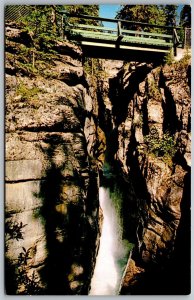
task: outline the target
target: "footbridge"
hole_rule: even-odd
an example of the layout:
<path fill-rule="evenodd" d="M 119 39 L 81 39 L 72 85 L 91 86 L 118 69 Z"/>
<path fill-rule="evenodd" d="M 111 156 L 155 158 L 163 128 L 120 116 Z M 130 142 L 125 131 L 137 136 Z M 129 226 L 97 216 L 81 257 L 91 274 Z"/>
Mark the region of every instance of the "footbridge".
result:
<path fill-rule="evenodd" d="M 83 52 L 86 57 L 113 59 L 150 62 L 163 60 L 164 56 L 170 52 L 172 48 L 176 57 L 177 47 L 180 43 L 177 31 L 181 27 L 170 27 L 146 23 L 129 21 L 118 19 L 113 19 L 96 17 L 85 15 L 80 15 L 63 12 L 64 16 L 64 33 L 68 40 L 76 41 L 77 43 L 81 45 Z M 108 27 L 103 26 L 103 22 L 108 22 L 116 25 Z M 88 25 L 86 21 L 91 20 L 94 25 Z"/>

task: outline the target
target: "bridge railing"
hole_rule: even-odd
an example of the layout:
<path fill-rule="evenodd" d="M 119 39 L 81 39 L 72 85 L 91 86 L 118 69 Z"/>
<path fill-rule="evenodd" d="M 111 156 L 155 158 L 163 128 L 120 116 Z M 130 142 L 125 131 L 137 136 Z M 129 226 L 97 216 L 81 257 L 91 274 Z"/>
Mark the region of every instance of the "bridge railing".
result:
<path fill-rule="evenodd" d="M 65 30 L 69 30 L 74 29 L 74 33 L 80 34 L 84 34 L 84 31 L 90 31 L 95 33 L 98 32 L 105 36 L 107 34 L 118 37 L 116 38 L 117 44 L 124 39 L 131 36 L 135 37 L 136 41 L 141 38 L 141 40 L 146 42 L 148 38 L 150 41 L 154 39 L 156 43 L 160 41 L 160 42 L 164 42 L 168 45 L 173 44 L 174 52 L 175 56 L 177 47 L 180 43 L 179 37 L 177 31 L 182 27 L 168 26 L 164 26 L 160 25 L 141 22 L 136 22 L 127 20 L 96 17 L 87 15 L 81 15 L 65 12 L 63 10 Z M 102 26 L 103 22 L 115 23 L 115 28 L 107 27 Z M 83 24 L 87 20 L 94 21 L 98 25 L 93 25 Z M 76 23 L 70 23 L 71 18 L 75 18 L 80 21 Z M 163 33 L 158 33 L 158 31 L 163 31 Z"/>
<path fill-rule="evenodd" d="M 185 28 L 184 31 L 184 48 L 191 48 L 191 28 Z"/>

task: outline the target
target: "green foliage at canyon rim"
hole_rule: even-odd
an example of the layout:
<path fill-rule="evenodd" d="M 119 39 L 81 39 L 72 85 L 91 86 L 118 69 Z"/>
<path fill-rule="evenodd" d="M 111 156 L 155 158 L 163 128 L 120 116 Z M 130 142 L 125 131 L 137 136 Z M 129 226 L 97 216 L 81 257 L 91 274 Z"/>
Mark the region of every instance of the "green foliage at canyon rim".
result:
<path fill-rule="evenodd" d="M 145 136 L 144 139 L 145 144 L 146 142 L 148 153 L 153 154 L 157 157 L 159 157 L 163 158 L 164 161 L 168 162 L 172 159 L 176 152 L 176 144 L 173 136 L 168 132 L 164 133 L 162 137 L 160 137 L 157 129 L 153 126 L 151 130 L 150 129 L 150 134 Z"/>

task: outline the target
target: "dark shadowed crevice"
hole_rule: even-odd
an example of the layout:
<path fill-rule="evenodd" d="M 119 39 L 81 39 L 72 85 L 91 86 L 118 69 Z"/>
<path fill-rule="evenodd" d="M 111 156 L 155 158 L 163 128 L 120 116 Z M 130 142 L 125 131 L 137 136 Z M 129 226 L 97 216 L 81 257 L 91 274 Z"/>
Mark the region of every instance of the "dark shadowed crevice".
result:
<path fill-rule="evenodd" d="M 172 268 L 174 271 L 174 292 L 178 294 L 187 295 L 190 293 L 191 287 L 191 282 L 190 278 L 191 272 L 191 170 L 189 170 L 184 179 L 184 185 L 183 194 L 181 202 L 181 216 L 179 226 L 177 230 L 177 236 L 175 242 L 175 247 L 173 259 L 173 264 Z"/>
<path fill-rule="evenodd" d="M 187 69 L 187 73 L 188 85 L 190 89 L 190 94 L 191 92 L 191 65 L 189 65 Z"/>
<path fill-rule="evenodd" d="M 5 291 L 7 295 L 16 295 L 17 289 L 17 282 L 16 267 L 11 260 L 6 257 L 5 258 L 4 266 L 5 268 Z"/>
<path fill-rule="evenodd" d="M 148 118 L 148 114 L 147 103 L 147 99 L 145 99 L 142 104 L 142 109 L 143 123 L 142 130 L 143 136 L 145 136 L 149 134 Z"/>
<path fill-rule="evenodd" d="M 162 102 L 163 114 L 164 114 L 163 123 L 163 132 L 168 132 L 172 135 L 175 134 L 176 131 L 180 131 L 181 129 L 181 123 L 178 119 L 178 118 L 176 110 L 176 105 L 172 95 L 168 87 L 166 86 L 164 77 L 162 71 L 160 73 L 159 88 L 162 88 L 164 92 L 164 98 Z"/>
<path fill-rule="evenodd" d="M 130 170 L 129 176 L 135 195 L 135 196 L 137 203 L 137 212 L 136 219 L 137 217 L 136 232 L 136 241 L 137 253 L 139 253 L 138 247 L 138 240 L 140 240 L 141 242 L 143 235 L 144 228 L 146 225 L 146 221 L 148 217 L 147 207 L 150 203 L 150 195 L 147 188 L 146 181 L 140 169 L 138 158 L 137 146 L 138 144 L 135 137 L 135 133 L 134 128 L 132 128 L 130 142 L 130 147 L 128 148 L 127 157 L 127 165 L 129 166 L 129 170 Z M 138 217 L 138 212 L 140 208 L 141 210 L 141 214 L 144 220 L 144 225 L 145 226 L 143 227 L 139 218 Z"/>
<path fill-rule="evenodd" d="M 103 97 L 104 90 L 103 89 L 103 81 L 101 80 L 98 81 L 97 90 L 97 96 L 99 108 L 99 114 L 98 119 L 100 128 L 102 128 L 102 130 L 108 134 L 112 129 L 112 124 L 111 120 L 112 116 L 111 115 L 111 111 L 106 108 Z"/>
<path fill-rule="evenodd" d="M 123 79 L 122 78 L 123 74 L 123 70 L 119 72 L 118 77 L 113 78 L 109 80 L 109 97 L 112 103 L 113 107 L 113 116 L 115 117 L 115 121 L 116 125 L 118 125 L 125 121 L 128 114 L 128 106 L 130 101 L 132 100 L 135 93 L 138 92 L 139 86 L 140 83 L 145 80 L 147 74 L 151 71 L 152 67 L 152 66 L 144 64 L 143 66 L 138 66 L 135 71 L 131 73 L 130 78 L 126 87 L 124 87 Z"/>
<path fill-rule="evenodd" d="M 130 146 L 127 153 L 127 164 L 130 168 L 130 175 L 133 185 L 135 191 L 137 196 L 137 198 L 142 199 L 147 203 L 150 203 L 150 196 L 147 189 L 146 181 L 143 175 L 142 174 L 142 170 L 141 172 L 138 159 L 137 148 L 138 144 L 135 137 L 135 132 L 133 128 L 132 129 L 131 131 Z"/>

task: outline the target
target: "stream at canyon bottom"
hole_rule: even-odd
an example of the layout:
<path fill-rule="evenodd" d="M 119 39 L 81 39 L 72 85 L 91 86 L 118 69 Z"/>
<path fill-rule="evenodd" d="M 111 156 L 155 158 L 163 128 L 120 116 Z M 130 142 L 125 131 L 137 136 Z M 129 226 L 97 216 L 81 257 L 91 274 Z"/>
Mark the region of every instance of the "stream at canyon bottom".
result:
<path fill-rule="evenodd" d="M 89 295 L 117 295 L 119 292 L 120 285 L 123 273 L 128 260 L 129 252 L 129 243 L 125 240 L 122 239 L 122 221 L 120 200 L 117 194 L 110 192 L 109 188 L 100 187 L 99 194 L 100 205 L 102 209 L 103 213 L 103 219 L 102 232 L 100 240 L 100 245 L 95 268 L 93 276 L 91 283 L 91 289 Z"/>

